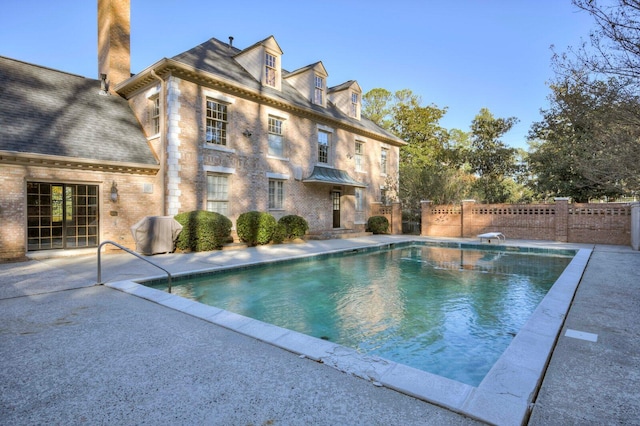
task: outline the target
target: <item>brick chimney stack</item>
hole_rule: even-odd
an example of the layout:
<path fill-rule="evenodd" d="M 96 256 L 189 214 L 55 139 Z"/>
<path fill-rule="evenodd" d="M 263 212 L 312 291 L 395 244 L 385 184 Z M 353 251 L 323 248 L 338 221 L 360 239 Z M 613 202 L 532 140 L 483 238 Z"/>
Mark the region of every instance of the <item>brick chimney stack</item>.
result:
<path fill-rule="evenodd" d="M 98 79 L 101 79 L 101 75 L 105 73 L 108 90 L 114 94 L 113 87 L 130 77 L 130 0 L 98 0 Z"/>

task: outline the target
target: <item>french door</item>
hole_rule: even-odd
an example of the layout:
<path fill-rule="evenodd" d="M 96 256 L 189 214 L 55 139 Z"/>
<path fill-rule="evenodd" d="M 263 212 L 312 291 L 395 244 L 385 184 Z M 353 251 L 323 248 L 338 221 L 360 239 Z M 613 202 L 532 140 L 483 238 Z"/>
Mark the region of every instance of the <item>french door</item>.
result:
<path fill-rule="evenodd" d="M 95 247 L 99 244 L 98 185 L 28 182 L 27 187 L 27 240 L 28 250 L 65 249 L 70 248 Z"/>
<path fill-rule="evenodd" d="M 337 191 L 332 191 L 332 198 L 333 220 L 333 228 L 340 228 L 341 224 L 340 223 L 340 216 L 341 208 L 340 204 L 341 192 Z"/>

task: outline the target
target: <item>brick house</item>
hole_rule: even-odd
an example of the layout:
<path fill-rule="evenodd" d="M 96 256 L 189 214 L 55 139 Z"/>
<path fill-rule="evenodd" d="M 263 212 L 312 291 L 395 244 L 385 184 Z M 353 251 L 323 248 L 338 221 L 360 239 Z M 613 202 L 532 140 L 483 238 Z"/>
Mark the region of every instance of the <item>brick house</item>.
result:
<path fill-rule="evenodd" d="M 355 80 L 329 87 L 328 73 L 321 61 L 289 72 L 282 67 L 284 53 L 273 36 L 242 49 L 214 38 L 171 58 L 164 58 L 131 77 L 130 70 L 129 0 L 98 0 L 98 40 L 99 80 L 86 79 L 7 59 L 0 61 L 0 84 L 14 96 L 0 101 L 0 121 L 12 120 L 11 111 L 20 111 L 21 127 L 0 130 L 0 170 L 5 190 L 0 197 L 0 218 L 11 228 L 0 236 L 0 258 L 23 255 L 26 251 L 53 248 L 52 243 L 35 245 L 35 213 L 31 214 L 33 185 L 43 192 L 53 187 L 65 206 L 68 188 L 80 182 L 94 197 L 91 238 L 54 248 L 90 247 L 107 238 L 133 246 L 128 227 L 147 215 L 173 215 L 186 211 L 204 209 L 223 213 L 234 222 L 241 213 L 252 210 L 267 211 L 277 218 L 293 213 L 307 219 L 311 233 L 363 231 L 374 204 L 386 198 L 390 181 L 397 181 L 399 149 L 405 143 L 361 115 L 362 90 Z M 62 235 L 85 233 L 73 212 L 57 211 L 43 221 L 40 208 L 37 227 L 41 241 L 44 223 L 63 222 Z M 18 88 L 15 82 L 19 75 L 31 75 Z M 112 188 L 118 195 L 117 201 L 111 201 Z"/>

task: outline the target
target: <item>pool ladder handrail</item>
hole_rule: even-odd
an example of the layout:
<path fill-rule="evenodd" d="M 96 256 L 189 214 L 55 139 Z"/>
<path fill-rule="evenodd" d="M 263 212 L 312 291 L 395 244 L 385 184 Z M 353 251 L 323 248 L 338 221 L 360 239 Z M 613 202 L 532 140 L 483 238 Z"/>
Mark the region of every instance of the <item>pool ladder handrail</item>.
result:
<path fill-rule="evenodd" d="M 153 262 L 143 257 L 139 254 L 117 243 L 112 241 L 106 240 L 101 243 L 98 247 L 97 252 L 97 284 L 101 285 L 103 284 L 101 276 L 101 248 L 106 244 L 111 244 L 119 248 L 152 265 L 160 269 L 166 273 L 168 277 L 168 293 L 171 293 L 172 287 L 172 277 L 170 272 Z"/>

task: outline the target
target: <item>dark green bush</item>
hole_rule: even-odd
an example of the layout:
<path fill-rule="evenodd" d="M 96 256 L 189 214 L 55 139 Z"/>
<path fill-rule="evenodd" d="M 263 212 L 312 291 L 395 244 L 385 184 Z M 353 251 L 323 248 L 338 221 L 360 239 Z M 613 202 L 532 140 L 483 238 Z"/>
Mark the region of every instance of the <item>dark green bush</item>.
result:
<path fill-rule="evenodd" d="M 239 239 L 251 246 L 269 243 L 275 231 L 277 223 L 274 217 L 270 214 L 266 212 L 250 211 L 241 214 L 238 218 L 236 224 L 236 229 Z"/>
<path fill-rule="evenodd" d="M 387 218 L 383 216 L 373 216 L 368 219 L 367 224 L 367 231 L 376 234 L 387 234 L 389 230 L 389 223 Z"/>
<path fill-rule="evenodd" d="M 285 229 L 285 239 L 292 239 L 299 238 L 303 237 L 309 228 L 307 221 L 303 218 L 299 216 L 295 215 L 289 215 L 281 217 L 277 224 L 283 225 Z"/>
<path fill-rule="evenodd" d="M 223 245 L 230 240 L 232 221 L 223 215 L 218 213 L 205 211 L 192 211 L 178 214 L 173 218 L 183 226 L 183 228 L 176 242 L 176 248 L 185 251 L 209 251 L 222 248 Z"/>
<path fill-rule="evenodd" d="M 287 238 L 286 233 L 286 228 L 282 223 L 278 222 L 275 229 L 271 239 L 273 243 L 277 244 L 281 244 Z"/>

